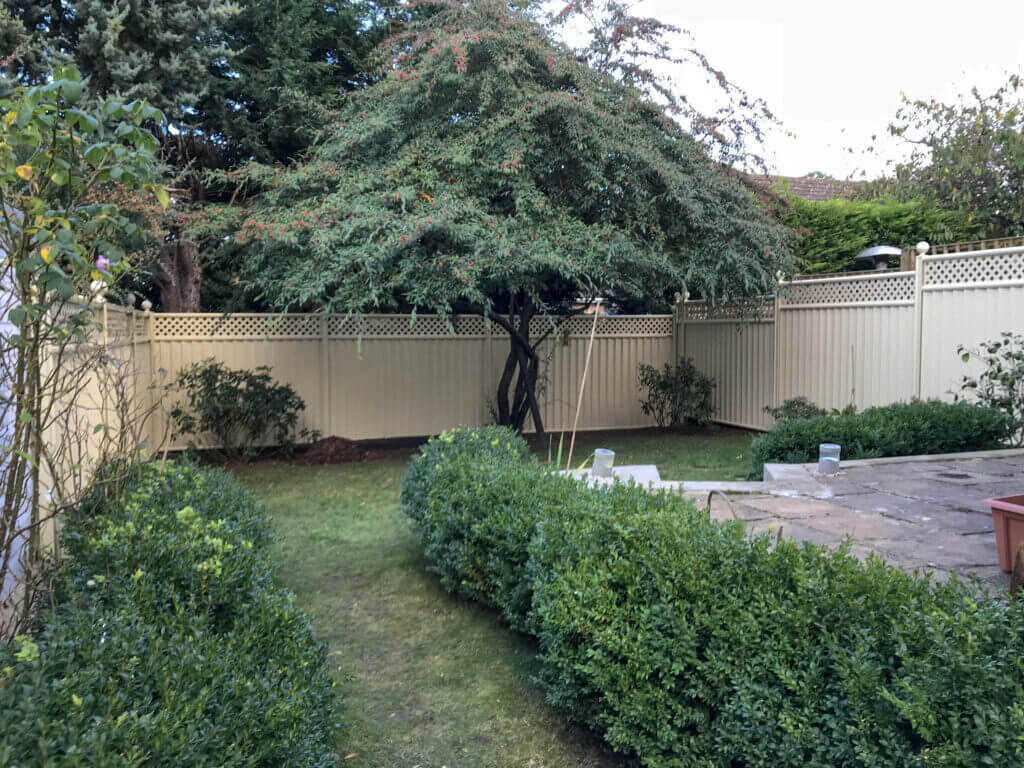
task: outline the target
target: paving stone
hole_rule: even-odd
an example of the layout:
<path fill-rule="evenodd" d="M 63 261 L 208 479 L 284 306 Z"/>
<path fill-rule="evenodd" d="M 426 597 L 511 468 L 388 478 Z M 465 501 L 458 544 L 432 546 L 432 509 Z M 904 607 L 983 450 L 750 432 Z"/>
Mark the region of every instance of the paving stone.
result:
<path fill-rule="evenodd" d="M 859 494 L 871 489 L 864 484 L 864 478 L 849 476 L 845 471 L 841 471 L 834 476 L 817 476 L 821 483 L 827 486 L 832 492 L 833 496 L 838 497 L 853 494 Z"/>
<path fill-rule="evenodd" d="M 998 564 L 998 556 L 994 536 L 968 536 L 952 535 L 944 538 L 920 540 L 898 538 L 876 541 L 871 543 L 886 559 L 901 563 L 924 563 L 927 567 L 944 568 L 951 568 L 955 570 L 984 568 Z"/>
<path fill-rule="evenodd" d="M 897 537 L 911 537 L 920 531 L 918 526 L 873 512 L 863 512 L 836 506 L 830 515 L 813 517 L 803 521 L 807 526 L 829 532 L 840 537 L 848 537 L 861 541 L 867 541 Z"/>
<path fill-rule="evenodd" d="M 742 505 L 780 518 L 789 519 L 803 518 L 817 516 L 827 516 L 836 510 L 835 505 L 829 501 L 799 497 L 792 498 L 775 496 L 771 497 L 744 500 Z"/>
<path fill-rule="evenodd" d="M 976 472 L 1001 478 L 1024 477 L 1024 458 L 1005 459 L 985 458 L 979 458 L 950 463 L 948 466 L 970 472 Z"/>
<path fill-rule="evenodd" d="M 938 502 L 904 498 L 876 491 L 869 493 L 837 497 L 834 503 L 862 512 L 872 512 L 922 526 L 926 530 L 936 532 L 943 531 L 962 534 L 992 532 L 991 514 L 972 511 L 965 511 L 959 508 L 947 506 Z"/>
<path fill-rule="evenodd" d="M 829 531 L 807 526 L 801 521 L 779 518 L 769 518 L 764 520 L 752 521 L 747 527 L 748 533 L 754 535 L 769 534 L 774 538 L 781 532 L 782 537 L 799 542 L 809 542 L 820 545 L 837 546 L 845 540 L 845 536 Z"/>

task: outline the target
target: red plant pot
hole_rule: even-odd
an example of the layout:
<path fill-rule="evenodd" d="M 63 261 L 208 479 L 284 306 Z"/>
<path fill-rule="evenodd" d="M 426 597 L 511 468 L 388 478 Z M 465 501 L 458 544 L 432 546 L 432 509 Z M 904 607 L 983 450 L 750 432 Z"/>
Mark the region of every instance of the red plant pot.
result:
<path fill-rule="evenodd" d="M 1016 554 L 1024 543 L 1024 494 L 1014 496 L 984 500 L 982 504 L 991 507 L 1001 570 L 1009 573 L 1013 568 Z"/>

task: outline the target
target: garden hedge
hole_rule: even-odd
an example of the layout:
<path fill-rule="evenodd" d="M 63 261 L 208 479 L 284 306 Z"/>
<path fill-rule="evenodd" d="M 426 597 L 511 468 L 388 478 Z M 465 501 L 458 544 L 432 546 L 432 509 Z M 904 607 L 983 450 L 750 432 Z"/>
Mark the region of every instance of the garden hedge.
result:
<path fill-rule="evenodd" d="M 961 402 L 915 401 L 868 409 L 859 413 L 779 421 L 769 432 L 754 439 L 751 446 L 752 477 L 761 477 L 764 463 L 805 463 L 818 460 L 818 444 L 828 442 L 841 445 L 843 459 L 860 459 L 984 450 L 1002 448 L 1011 435 L 1012 423 L 1006 414 L 999 410 Z"/>
<path fill-rule="evenodd" d="M 406 510 L 418 525 L 431 566 L 449 589 L 498 608 L 510 623 L 538 637 L 541 683 L 551 704 L 600 733 L 609 744 L 653 768 L 785 766 L 1018 766 L 1024 763 L 1024 604 L 984 597 L 957 579 L 937 586 L 871 558 L 862 563 L 846 552 L 747 534 L 740 521 L 716 522 L 681 496 L 650 494 L 632 485 L 593 490 L 524 455 L 511 432 L 497 428 L 466 433 L 467 441 L 493 440 L 508 450 L 480 454 L 462 449 L 463 431 L 429 442 L 412 467 L 416 492 L 402 494 Z"/>
<path fill-rule="evenodd" d="M 261 508 L 228 474 L 170 462 L 163 467 L 145 465 L 118 502 L 94 498 L 64 530 L 68 561 L 57 578 L 56 607 L 44 616 L 41 633 L 0 650 L 0 766 L 154 766 L 181 765 L 254 766 L 334 766 L 332 750 L 334 695 L 326 667 L 326 648 L 313 639 L 308 619 L 294 607 L 291 594 L 276 586 L 267 553 L 268 525 Z"/>

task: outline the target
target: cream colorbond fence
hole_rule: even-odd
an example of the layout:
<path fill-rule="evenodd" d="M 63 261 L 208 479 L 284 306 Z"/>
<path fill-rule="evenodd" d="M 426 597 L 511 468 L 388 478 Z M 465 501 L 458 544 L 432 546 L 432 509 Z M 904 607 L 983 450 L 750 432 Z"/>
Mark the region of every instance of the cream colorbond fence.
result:
<path fill-rule="evenodd" d="M 508 349 L 507 335 L 478 316 L 455 316 L 450 321 L 434 316 L 374 315 L 359 318 L 319 315 L 263 315 L 147 314 L 149 366 L 152 371 L 166 371 L 169 380 L 182 368 L 211 357 L 237 369 L 269 365 L 275 378 L 294 387 L 307 404 L 301 425 L 327 435 L 340 435 L 354 440 L 429 435 L 460 424 L 479 424 L 491 421 L 490 408 Z M 674 347 L 672 315 L 653 316 L 599 316 L 592 359 L 580 420 L 582 429 L 626 428 L 652 425 L 640 412 L 636 370 L 641 362 L 659 365 L 671 361 Z M 539 350 L 546 364 L 540 400 L 546 429 L 559 430 L 571 427 L 593 317 L 570 318 Z M 165 432 L 171 397 L 153 424 L 153 437 Z M 551 321 L 535 317 L 530 335 L 538 337 Z M 173 441 L 171 448 L 184 447 L 184 441 Z"/>
<path fill-rule="evenodd" d="M 915 271 L 874 273 L 845 277 L 798 281 L 782 285 L 778 296 L 741 309 L 709 307 L 705 302 L 685 302 L 680 310 L 677 328 L 680 354 L 692 357 L 701 370 L 716 378 L 718 418 L 727 423 L 764 430 L 772 425 L 763 408 L 801 395 L 826 408 L 841 408 L 851 403 L 861 408 L 915 398 L 949 398 L 963 375 L 978 369 L 964 364 L 956 351 L 958 345 L 975 346 L 1006 331 L 1024 332 L 1024 247 L 926 255 L 918 259 Z"/>
<path fill-rule="evenodd" d="M 1024 331 L 1024 247 L 923 256 L 914 271 L 876 273 L 786 283 L 776 295 L 738 307 L 714 307 L 699 301 L 680 303 L 674 315 L 600 316 L 579 425 L 585 430 L 645 427 L 653 423 L 640 413 L 636 371 L 641 362 L 660 366 L 679 357 L 692 357 L 698 368 L 716 379 L 715 402 L 720 422 L 755 429 L 771 427 L 764 406 L 802 395 L 827 408 L 866 407 L 914 398 L 948 397 L 968 370 L 956 352 L 957 344 L 973 346 L 1007 331 Z M 428 435 L 456 425 L 490 423 L 492 401 L 508 348 L 506 333 L 477 317 L 391 316 L 157 314 L 104 306 L 107 334 L 136 365 L 140 405 L 150 404 L 182 368 L 211 357 L 233 367 L 271 366 L 274 378 L 291 384 L 308 404 L 301 425 L 324 434 L 369 439 Z M 571 428 L 593 317 L 572 317 L 541 346 L 545 374 L 540 398 L 546 429 L 556 431 Z M 171 393 L 149 423 L 154 446 L 168 433 L 167 412 L 175 404 Z M 552 320 L 535 317 L 530 335 L 536 339 Z M 185 447 L 179 439 L 170 448 Z"/>

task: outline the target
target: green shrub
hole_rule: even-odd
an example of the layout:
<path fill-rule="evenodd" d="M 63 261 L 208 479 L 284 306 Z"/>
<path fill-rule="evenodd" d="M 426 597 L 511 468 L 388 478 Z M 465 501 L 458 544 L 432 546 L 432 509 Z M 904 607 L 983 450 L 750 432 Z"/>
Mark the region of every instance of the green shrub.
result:
<path fill-rule="evenodd" d="M 810 201 L 790 195 L 780 217 L 783 222 L 803 235 L 797 248 L 797 256 L 808 274 L 847 271 L 855 268 L 855 256 L 864 249 L 878 245 L 902 247 L 926 240 L 933 244 L 970 241 L 980 236 L 980 231 L 963 213 L 943 211 L 933 205 L 920 201 L 900 202 L 885 198 L 868 201 L 839 199 L 824 201 Z"/>
<path fill-rule="evenodd" d="M 650 768 L 782 766 L 1017 766 L 1024 758 L 1024 603 L 981 598 L 957 580 L 936 586 L 871 558 L 863 564 L 847 552 L 747 535 L 740 521 L 715 522 L 683 497 L 648 493 L 630 484 L 600 490 L 548 473 L 545 467 L 512 451 L 472 453 L 457 436 L 429 447 L 430 463 L 416 466 L 419 509 L 406 509 L 420 527 L 428 560 L 450 590 L 497 607 L 515 625 L 540 639 L 539 680 L 550 702 Z"/>
<path fill-rule="evenodd" d="M 769 432 L 754 439 L 751 446 L 752 476 L 760 477 L 765 463 L 804 463 L 817 460 L 819 443 L 828 442 L 841 444 L 843 459 L 859 459 L 926 454 L 936 454 L 1000 448 L 1009 437 L 1011 424 L 1007 416 L 998 410 L 964 403 L 953 404 L 936 401 L 916 402 L 867 409 L 857 414 L 780 421 Z"/>
<path fill-rule="evenodd" d="M 400 500 L 403 510 L 415 521 L 419 521 L 427 507 L 427 498 L 436 466 L 441 459 L 455 460 L 460 457 L 478 457 L 481 461 L 508 460 L 515 462 L 529 454 L 528 446 L 522 436 L 509 427 L 488 426 L 484 427 L 462 427 L 442 433 L 429 439 L 413 458 L 403 480 Z"/>
<path fill-rule="evenodd" d="M 582 516 L 545 520 L 532 548 L 537 573 L 532 607 L 542 649 L 540 679 L 550 701 L 603 735 L 615 749 L 638 754 L 641 764 L 658 768 L 690 766 L 834 766 L 1017 765 L 1024 756 L 1024 666 L 1024 612 L 1019 604 L 975 599 L 967 588 L 955 583 L 936 588 L 873 559 L 863 564 L 844 552 L 783 541 L 772 551 L 767 537 L 746 538 L 739 522 L 717 523 L 679 505 L 650 503 L 640 514 L 627 503 Z"/>
<path fill-rule="evenodd" d="M 682 426 L 690 422 L 700 425 L 707 425 L 714 414 L 714 408 L 711 402 L 712 393 L 715 385 L 714 379 L 701 373 L 690 359 L 680 359 L 676 365 L 665 364 L 664 369 L 660 371 L 652 365 L 639 364 L 638 381 L 640 388 L 646 390 L 646 399 L 641 400 L 641 410 L 644 415 L 653 416 L 657 425 L 662 428 Z"/>
<path fill-rule="evenodd" d="M 978 359 L 984 368 L 977 376 L 964 376 L 961 380 L 961 396 L 984 406 L 1002 410 L 1010 420 L 1011 441 L 1016 447 L 1024 446 L 1024 335 L 1004 332 L 999 339 L 986 342 L 976 349 L 970 349 L 960 346 L 957 350 L 965 363 L 974 358 Z"/>
<path fill-rule="evenodd" d="M 576 481 L 555 475 L 529 456 L 523 439 L 505 427 L 463 428 L 442 434 L 428 442 L 413 460 L 403 485 L 402 504 L 405 511 L 417 524 L 429 566 L 447 590 L 500 609 L 514 627 L 524 628 L 531 595 L 525 570 L 528 558 L 527 546 L 541 511 L 574 488 Z"/>
<path fill-rule="evenodd" d="M 270 440 L 285 454 L 293 454 L 299 415 L 305 408 L 305 402 L 289 385 L 277 383 L 271 376 L 269 366 L 259 366 L 255 370 L 231 369 L 211 358 L 179 371 L 175 384 L 185 393 L 187 405 L 175 407 L 171 412 L 176 436 L 191 435 L 194 440 L 203 435 L 212 435 L 216 447 L 229 457 L 249 459 L 264 441 Z M 303 428 L 297 435 L 302 439 L 315 440 L 318 435 Z M 193 443 L 193 448 L 203 446 Z"/>
<path fill-rule="evenodd" d="M 805 397 L 801 396 L 785 400 L 781 405 L 774 407 L 765 405 L 764 412 L 777 421 L 822 417 L 829 414 L 826 410 L 818 406 Z"/>
<path fill-rule="evenodd" d="M 313 639 L 308 619 L 294 607 L 291 595 L 274 585 L 272 568 L 267 559 L 268 527 L 260 507 L 226 474 L 169 462 L 161 473 L 156 465 L 146 465 L 118 503 L 92 498 L 80 518 L 69 523 L 65 538 L 69 560 L 57 583 L 58 605 L 46 616 L 40 635 L 0 651 L 0 714 L 6 726 L 0 741 L 0 764 L 16 766 L 151 766 L 176 765 L 262 766 L 333 766 L 331 749 L 333 690 L 326 668 L 326 649 Z"/>

